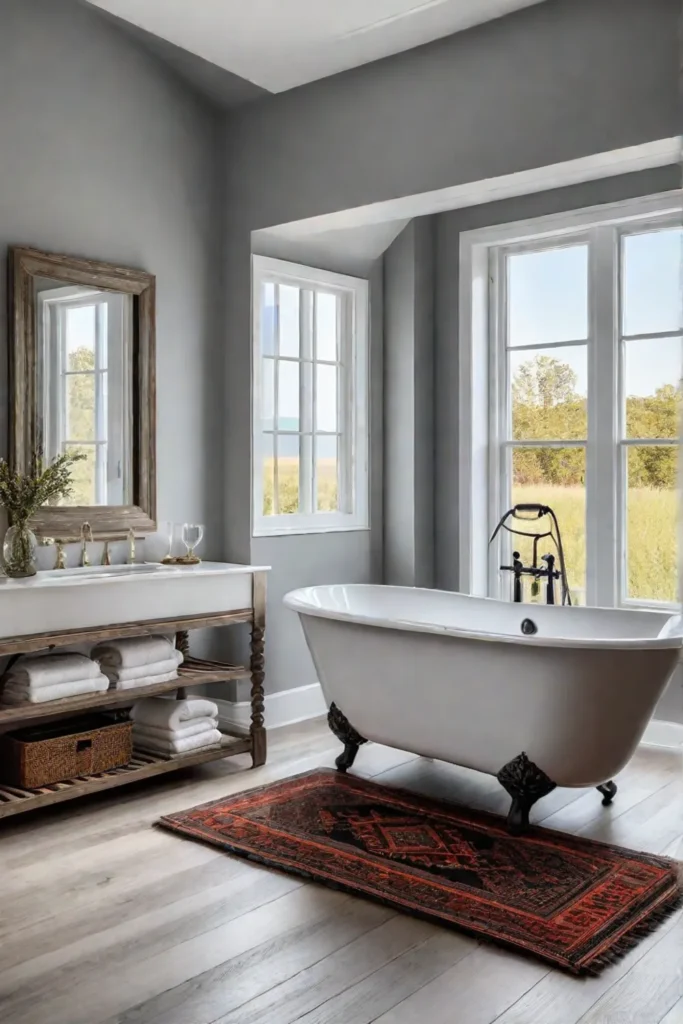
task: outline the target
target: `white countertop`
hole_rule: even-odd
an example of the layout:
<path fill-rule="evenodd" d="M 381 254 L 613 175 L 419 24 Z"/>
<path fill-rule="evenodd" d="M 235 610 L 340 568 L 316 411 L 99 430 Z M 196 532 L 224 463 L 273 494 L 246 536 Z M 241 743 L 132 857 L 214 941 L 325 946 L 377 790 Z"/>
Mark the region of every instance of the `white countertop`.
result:
<path fill-rule="evenodd" d="M 269 566 L 246 565 L 237 563 L 203 562 L 196 565 L 164 565 L 152 563 L 140 563 L 139 568 L 122 566 L 96 566 L 37 572 L 35 576 L 24 579 L 1 578 L 0 594 L 17 590 L 90 586 L 99 585 L 140 583 L 185 577 L 232 576 L 269 571 Z M 107 575 L 108 570 L 112 571 L 111 575 Z"/>

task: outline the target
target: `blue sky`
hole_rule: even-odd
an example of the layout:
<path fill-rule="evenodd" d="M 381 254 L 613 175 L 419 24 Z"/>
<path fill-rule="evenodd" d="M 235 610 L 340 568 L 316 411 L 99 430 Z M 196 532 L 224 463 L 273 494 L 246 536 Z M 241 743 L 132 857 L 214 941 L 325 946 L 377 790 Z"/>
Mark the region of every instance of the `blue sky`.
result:
<path fill-rule="evenodd" d="M 574 245 L 563 248 L 514 255 L 509 258 L 509 313 L 511 346 L 586 339 L 588 331 L 587 289 L 588 253 L 586 245 Z M 625 236 L 623 244 L 623 317 L 622 330 L 625 335 L 681 330 L 683 272 L 682 267 L 683 230 L 671 229 Z M 664 383 L 679 384 L 682 355 L 680 339 L 672 338 L 628 342 L 626 346 L 625 383 L 627 395 L 650 395 Z M 578 378 L 577 390 L 585 396 L 587 384 L 586 350 L 582 345 L 547 353 L 573 366 Z M 532 352 L 512 354 L 511 369 L 533 356 Z"/>

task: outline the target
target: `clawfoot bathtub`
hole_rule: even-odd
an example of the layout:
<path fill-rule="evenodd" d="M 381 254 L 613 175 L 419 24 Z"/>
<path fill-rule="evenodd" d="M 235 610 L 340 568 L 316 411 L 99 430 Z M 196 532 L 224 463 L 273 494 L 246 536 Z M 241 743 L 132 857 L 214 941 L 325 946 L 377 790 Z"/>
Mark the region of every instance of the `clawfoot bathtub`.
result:
<path fill-rule="evenodd" d="M 556 786 L 597 787 L 608 804 L 617 792 L 611 778 L 626 765 L 638 745 L 654 709 L 678 662 L 683 639 L 669 614 L 660 612 L 522 605 L 438 591 L 371 585 L 318 586 L 289 593 L 284 604 L 298 613 L 328 706 L 330 727 L 345 746 L 336 766 L 343 772 L 352 765 L 361 743 L 369 740 L 495 775 L 513 799 L 507 823 L 513 832 L 525 829 L 532 804 Z"/>

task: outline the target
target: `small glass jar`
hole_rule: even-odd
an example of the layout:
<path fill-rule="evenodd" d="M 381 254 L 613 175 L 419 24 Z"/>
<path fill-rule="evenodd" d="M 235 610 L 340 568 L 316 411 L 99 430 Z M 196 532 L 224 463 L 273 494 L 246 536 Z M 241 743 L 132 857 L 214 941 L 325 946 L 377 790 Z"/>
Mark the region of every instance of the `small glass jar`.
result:
<path fill-rule="evenodd" d="M 6 533 L 3 544 L 3 558 L 6 575 L 12 578 L 27 578 L 36 575 L 37 569 L 35 558 L 37 547 L 37 541 L 35 536 L 28 527 L 26 522 L 20 522 L 11 526 Z"/>

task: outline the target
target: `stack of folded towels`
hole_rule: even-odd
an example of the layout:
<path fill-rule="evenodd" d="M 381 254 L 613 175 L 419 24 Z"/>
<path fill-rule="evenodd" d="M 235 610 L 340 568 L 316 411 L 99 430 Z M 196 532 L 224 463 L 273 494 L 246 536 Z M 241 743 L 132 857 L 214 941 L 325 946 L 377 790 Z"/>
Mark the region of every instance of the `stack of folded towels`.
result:
<path fill-rule="evenodd" d="M 109 679 L 100 670 L 99 665 L 84 655 L 77 653 L 52 653 L 45 655 L 22 656 L 11 667 L 4 677 L 1 692 L 2 702 L 6 704 L 40 703 L 80 695 L 107 691 L 109 687 Z"/>
<path fill-rule="evenodd" d="M 183 662 L 183 655 L 168 638 L 161 636 L 144 636 L 109 640 L 98 645 L 91 651 L 91 657 L 98 662 L 102 672 L 108 679 L 112 690 L 126 690 L 169 681 L 178 678 L 178 666 Z"/>
<path fill-rule="evenodd" d="M 179 755 L 220 747 L 222 737 L 218 727 L 218 707 L 210 701 L 199 698 L 179 700 L 163 697 L 152 697 L 138 701 L 132 709 L 134 747 L 138 750 L 171 758 Z"/>

